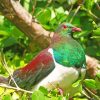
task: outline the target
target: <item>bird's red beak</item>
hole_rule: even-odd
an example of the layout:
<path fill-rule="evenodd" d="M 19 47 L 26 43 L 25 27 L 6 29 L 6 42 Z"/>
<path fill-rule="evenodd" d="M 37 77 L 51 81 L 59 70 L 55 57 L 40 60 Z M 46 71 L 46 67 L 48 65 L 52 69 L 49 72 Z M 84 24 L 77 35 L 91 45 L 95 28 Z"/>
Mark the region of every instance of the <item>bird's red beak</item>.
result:
<path fill-rule="evenodd" d="M 81 28 L 75 27 L 73 27 L 72 30 L 72 32 L 81 32 L 82 31 Z"/>

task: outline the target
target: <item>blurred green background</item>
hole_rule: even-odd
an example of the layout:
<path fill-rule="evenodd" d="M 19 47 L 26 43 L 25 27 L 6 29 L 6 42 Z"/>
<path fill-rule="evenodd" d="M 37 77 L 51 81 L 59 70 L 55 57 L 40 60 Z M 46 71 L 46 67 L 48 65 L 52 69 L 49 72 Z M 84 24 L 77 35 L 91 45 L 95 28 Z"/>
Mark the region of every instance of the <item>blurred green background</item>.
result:
<path fill-rule="evenodd" d="M 20 0 L 21 5 L 33 16 L 35 16 L 35 17 L 40 24 L 47 30 L 51 31 L 55 31 L 58 25 L 62 23 L 63 22 L 69 22 L 72 20 L 71 24 L 72 23 L 74 25 L 82 28 L 82 32 L 73 34 L 73 37 L 80 42 L 84 49 L 87 55 L 89 55 L 98 59 L 99 61 L 100 59 L 100 8 L 99 3 L 100 5 L 100 0 Z M 2 15 L 0 15 L 0 50 L 4 55 L 11 71 L 12 71 L 23 66 L 29 62 L 39 51 L 39 48 L 36 48 L 35 52 L 34 50 L 32 51 L 29 45 L 31 41 L 29 40 L 27 36 L 24 35 L 21 31 Z M 0 74 L 7 76 L 8 74 L 7 72 L 4 68 L 1 62 L 0 63 Z M 74 18 L 72 17 L 80 4 L 81 6 L 79 10 Z M 33 11 L 33 6 L 34 8 L 34 14 Z M 0 57 L 1 60 L 3 58 L 1 57 Z"/>

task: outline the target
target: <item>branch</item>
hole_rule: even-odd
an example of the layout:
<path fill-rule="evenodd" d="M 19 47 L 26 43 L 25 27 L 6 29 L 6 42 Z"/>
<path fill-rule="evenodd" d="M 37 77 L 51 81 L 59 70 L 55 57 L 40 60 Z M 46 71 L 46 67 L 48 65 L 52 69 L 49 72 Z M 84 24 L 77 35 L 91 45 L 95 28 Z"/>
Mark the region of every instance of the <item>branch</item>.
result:
<path fill-rule="evenodd" d="M 89 13 L 92 17 L 99 21 L 100 21 L 100 18 L 94 14 L 93 14 L 91 10 L 87 10 L 86 8 L 82 8 L 85 9 L 83 10 Z"/>
<path fill-rule="evenodd" d="M 89 95 L 88 96 L 84 90 L 80 93 L 82 94 L 87 98 L 89 99 L 87 100 L 91 100 L 91 97 Z"/>
<path fill-rule="evenodd" d="M 100 11 L 100 7 L 97 1 L 96 3 L 97 7 Z"/>
<path fill-rule="evenodd" d="M 0 12 L 9 20 L 16 26 L 26 35 L 27 35 L 32 42 L 32 43 L 36 42 L 36 44 L 42 48 L 46 48 L 50 43 L 51 42 L 50 40 L 52 39 L 49 39 L 53 36 L 51 35 L 49 35 L 53 32 L 47 31 L 38 23 L 36 23 L 32 17 L 32 15 L 27 12 L 21 5 L 19 1 L 15 0 L 17 1 L 13 0 L 0 0 Z"/>
<path fill-rule="evenodd" d="M 90 94 L 95 100 L 100 100 L 98 96 L 96 95 L 90 90 L 86 87 L 84 85 L 84 90 Z"/>
<path fill-rule="evenodd" d="M 29 91 L 19 88 L 14 87 L 1 83 L 0 82 L 0 87 L 11 89 L 18 91 L 25 92 L 31 94 L 34 92 Z"/>
<path fill-rule="evenodd" d="M 94 77 L 95 77 L 97 72 L 98 72 L 98 69 L 100 69 L 100 64 L 98 60 L 94 58 L 87 55 L 86 54 L 86 59 L 87 67 L 87 71 L 89 75 L 89 76 Z"/>
<path fill-rule="evenodd" d="M 75 11 L 74 15 L 72 17 L 69 22 L 69 23 L 73 23 L 72 22 L 77 13 L 81 7 L 81 5 L 79 5 Z"/>

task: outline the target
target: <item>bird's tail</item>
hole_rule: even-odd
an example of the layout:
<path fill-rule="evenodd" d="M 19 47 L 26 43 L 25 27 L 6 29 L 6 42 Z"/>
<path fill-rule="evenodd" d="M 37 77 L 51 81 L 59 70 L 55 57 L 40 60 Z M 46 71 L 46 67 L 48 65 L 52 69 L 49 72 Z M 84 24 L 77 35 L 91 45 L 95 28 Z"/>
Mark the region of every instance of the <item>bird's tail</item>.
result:
<path fill-rule="evenodd" d="M 1 76 L 0 77 L 0 83 L 8 84 L 8 78 Z"/>

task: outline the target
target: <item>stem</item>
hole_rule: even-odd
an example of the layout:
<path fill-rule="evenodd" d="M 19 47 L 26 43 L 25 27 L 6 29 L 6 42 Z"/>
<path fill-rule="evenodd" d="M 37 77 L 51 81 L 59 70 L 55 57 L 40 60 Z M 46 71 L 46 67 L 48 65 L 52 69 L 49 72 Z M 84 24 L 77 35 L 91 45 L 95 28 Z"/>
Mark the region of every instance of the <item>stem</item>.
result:
<path fill-rule="evenodd" d="M 88 94 L 84 93 L 87 91 L 84 90 L 84 92 L 82 90 L 82 94 L 87 98 L 90 100 L 91 100 L 91 98 Z"/>
<path fill-rule="evenodd" d="M 4 66 L 4 67 L 8 73 L 11 78 L 11 79 L 14 83 L 17 88 L 19 88 L 19 87 L 15 81 L 10 71 L 9 70 L 9 69 L 4 56 L 1 54 L 1 59 L 2 57 L 1 61 Z"/>
<path fill-rule="evenodd" d="M 69 23 L 72 23 L 73 20 L 79 10 L 81 6 L 82 5 L 79 5 L 76 10 L 74 14 L 70 20 Z"/>
<path fill-rule="evenodd" d="M 95 18 L 95 19 L 100 20 L 100 18 L 99 18 L 89 10 L 88 13 Z"/>
<path fill-rule="evenodd" d="M 95 98 L 95 100 L 100 100 L 98 96 L 96 95 L 90 90 L 86 87 L 84 86 L 85 91 L 87 91 L 91 96 Z"/>
<path fill-rule="evenodd" d="M 69 10 L 69 15 L 72 10 L 74 5 L 72 4 L 70 9 Z"/>
<path fill-rule="evenodd" d="M 96 15 L 91 12 L 91 10 L 88 10 L 85 8 L 82 9 L 91 15 L 91 16 L 98 20 L 100 20 L 100 18 L 96 16 Z"/>
<path fill-rule="evenodd" d="M 32 8 L 31 14 L 33 14 L 35 10 L 37 2 L 38 1 L 34 0 L 34 4 Z M 29 1 L 32 3 L 32 0 Z"/>
<path fill-rule="evenodd" d="M 52 1 L 53 0 L 48 0 L 47 3 L 43 9 L 39 12 L 37 14 L 35 17 L 37 18 L 37 17 L 41 12 L 45 13 L 44 12 L 48 6 L 49 6 Z"/>
<path fill-rule="evenodd" d="M 100 10 L 100 7 L 97 1 L 96 4 L 99 10 Z"/>
<path fill-rule="evenodd" d="M 34 92 L 28 91 L 23 89 L 10 86 L 6 85 L 7 84 L 0 83 L 0 87 L 11 89 L 18 91 L 25 92 L 31 94 Z"/>

